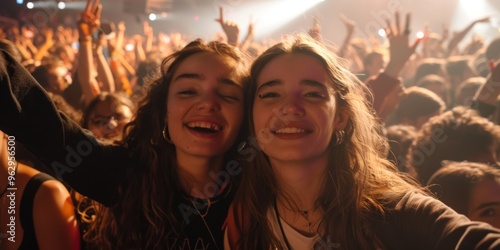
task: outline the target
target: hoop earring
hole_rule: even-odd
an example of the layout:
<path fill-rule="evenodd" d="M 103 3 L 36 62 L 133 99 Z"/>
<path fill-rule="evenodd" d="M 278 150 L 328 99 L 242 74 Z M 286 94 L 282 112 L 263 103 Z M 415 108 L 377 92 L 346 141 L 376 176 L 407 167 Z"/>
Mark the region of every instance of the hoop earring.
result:
<path fill-rule="evenodd" d="M 237 150 L 239 152 L 246 148 L 247 147 L 247 143 L 248 142 L 244 141 L 242 142 L 238 145 Z"/>
<path fill-rule="evenodd" d="M 169 136 L 167 130 L 168 132 L 168 128 L 166 124 L 165 125 L 162 131 L 162 136 L 166 142 L 171 143 L 169 144 L 174 144 Z"/>
<path fill-rule="evenodd" d="M 341 130 L 335 132 L 335 139 L 334 146 L 337 146 L 343 143 L 345 138 L 345 131 Z"/>

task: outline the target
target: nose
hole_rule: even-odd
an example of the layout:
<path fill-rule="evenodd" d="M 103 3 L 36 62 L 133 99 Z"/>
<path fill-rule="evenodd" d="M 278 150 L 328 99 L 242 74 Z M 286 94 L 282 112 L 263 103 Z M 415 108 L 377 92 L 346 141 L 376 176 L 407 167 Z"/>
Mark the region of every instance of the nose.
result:
<path fill-rule="evenodd" d="M 284 103 L 281 109 L 281 114 L 287 116 L 300 116 L 304 115 L 305 111 L 302 104 L 301 103 L 297 98 L 291 98 Z"/>
<path fill-rule="evenodd" d="M 219 97 L 217 93 L 206 93 L 206 94 L 202 96 L 202 98 L 197 105 L 198 110 L 201 110 L 209 112 L 215 112 L 220 110 L 220 102 Z"/>
<path fill-rule="evenodd" d="M 117 128 L 118 126 L 118 122 L 115 117 L 111 116 L 110 118 L 106 120 L 103 127 L 106 132 L 111 132 Z"/>

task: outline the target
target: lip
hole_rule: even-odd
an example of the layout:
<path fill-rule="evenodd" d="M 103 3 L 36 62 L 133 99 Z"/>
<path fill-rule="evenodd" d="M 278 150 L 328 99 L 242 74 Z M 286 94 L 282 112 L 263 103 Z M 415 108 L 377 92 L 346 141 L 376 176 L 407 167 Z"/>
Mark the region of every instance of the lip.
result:
<path fill-rule="evenodd" d="M 276 137 L 282 139 L 298 139 L 307 136 L 312 133 L 312 132 L 313 131 L 305 126 L 293 125 L 290 125 L 286 126 L 281 126 L 278 128 L 274 128 L 269 131 Z"/>
<path fill-rule="evenodd" d="M 222 123 L 213 119 L 194 119 L 183 123 L 184 128 L 192 134 L 198 137 L 209 138 L 213 138 L 219 136 L 223 132 L 225 128 L 222 124 Z M 213 133 L 207 133 L 199 131 L 195 129 L 193 129 L 194 126 L 199 127 L 213 129 L 217 131 Z"/>

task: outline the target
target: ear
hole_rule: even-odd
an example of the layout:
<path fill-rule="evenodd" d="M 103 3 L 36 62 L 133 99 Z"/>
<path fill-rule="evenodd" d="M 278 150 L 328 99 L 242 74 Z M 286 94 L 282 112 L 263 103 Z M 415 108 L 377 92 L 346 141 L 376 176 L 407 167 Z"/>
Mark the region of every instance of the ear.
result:
<path fill-rule="evenodd" d="M 336 131 L 340 130 L 344 130 L 350 118 L 347 108 L 339 108 L 336 112 L 334 126 L 335 124 L 335 129 Z"/>

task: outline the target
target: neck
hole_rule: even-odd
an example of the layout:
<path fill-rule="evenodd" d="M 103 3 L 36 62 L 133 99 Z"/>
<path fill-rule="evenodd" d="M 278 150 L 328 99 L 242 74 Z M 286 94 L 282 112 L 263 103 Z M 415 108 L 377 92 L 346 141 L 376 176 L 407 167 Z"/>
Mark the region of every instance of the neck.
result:
<path fill-rule="evenodd" d="M 313 160 L 286 162 L 271 160 L 271 164 L 276 175 L 278 187 L 277 202 L 286 205 L 289 203 L 293 206 L 292 209 L 296 209 L 304 211 L 314 208 L 317 208 L 317 200 L 323 190 L 324 179 L 327 174 L 327 170 L 328 158 L 326 154 L 322 157 L 320 157 Z"/>
<path fill-rule="evenodd" d="M 197 198 L 202 198 L 204 199 L 211 198 L 217 195 L 222 185 L 216 178 L 218 172 L 221 170 L 223 162 L 223 156 L 209 158 L 205 157 L 196 157 L 190 156 L 186 157 L 177 153 L 178 172 L 182 188 L 190 195 Z"/>

